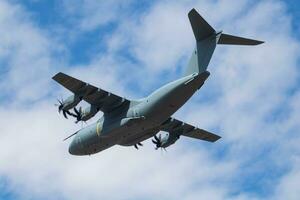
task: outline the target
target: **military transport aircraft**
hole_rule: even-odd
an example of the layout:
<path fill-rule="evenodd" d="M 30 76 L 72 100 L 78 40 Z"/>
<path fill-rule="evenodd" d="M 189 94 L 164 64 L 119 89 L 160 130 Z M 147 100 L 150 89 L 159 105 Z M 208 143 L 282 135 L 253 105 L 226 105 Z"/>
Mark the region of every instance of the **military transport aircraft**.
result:
<path fill-rule="evenodd" d="M 189 18 L 196 41 L 196 47 L 192 54 L 186 71 L 182 77 L 161 87 L 145 98 L 138 100 L 130 100 L 96 87 L 87 83 L 60 72 L 53 77 L 54 80 L 75 94 L 64 100 L 59 101 L 58 109 L 65 117 L 72 116 L 76 118 L 77 122 L 82 121 L 86 121 L 93 117 L 99 111 L 103 112 L 103 116 L 95 123 L 83 128 L 65 139 L 75 136 L 69 147 L 69 153 L 75 155 L 90 155 L 104 150 L 114 145 L 131 146 L 142 146 L 141 142 L 153 137 L 152 141 L 157 148 L 165 148 L 173 144 L 182 136 L 213 142 L 217 141 L 221 137 L 219 136 L 174 118 L 172 116 L 204 83 L 210 74 L 207 69 L 209 63 L 217 44 L 246 45 L 257 45 L 264 42 L 225 34 L 224 35 L 221 31 L 217 32 L 203 19 L 194 8 L 188 14 Z M 84 110 L 75 108 L 82 99 L 91 105 Z M 169 132 L 163 136 L 155 136 L 160 131 Z M 69 111 L 73 108 L 74 112 Z"/>

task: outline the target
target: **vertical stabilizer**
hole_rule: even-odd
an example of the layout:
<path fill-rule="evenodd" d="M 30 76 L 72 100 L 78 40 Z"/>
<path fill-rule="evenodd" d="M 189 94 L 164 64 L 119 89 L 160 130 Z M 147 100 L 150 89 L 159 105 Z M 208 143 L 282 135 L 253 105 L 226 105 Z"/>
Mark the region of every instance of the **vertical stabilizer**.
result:
<path fill-rule="evenodd" d="M 189 19 L 197 42 L 200 41 L 204 40 L 210 36 L 214 34 L 215 34 L 216 31 L 205 21 L 195 9 L 192 9 L 188 14 Z"/>
<path fill-rule="evenodd" d="M 189 62 L 188 67 L 184 75 L 186 76 L 195 73 L 201 73 L 207 70 L 208 65 L 210 61 L 217 44 L 238 45 L 258 45 L 264 42 L 256 40 L 225 34 L 221 32 L 216 32 L 215 29 L 206 22 L 194 8 L 188 13 L 188 15 L 192 28 L 196 41 L 196 47 L 192 54 Z"/>
<path fill-rule="evenodd" d="M 199 14 L 195 9 L 192 9 L 189 13 L 188 15 L 193 31 L 196 41 L 196 47 L 189 62 L 188 68 L 185 74 L 186 75 L 188 75 L 197 72 L 195 73 L 200 73 L 205 72 L 209 63 L 216 46 L 217 42 L 217 36 L 216 32 Z"/>

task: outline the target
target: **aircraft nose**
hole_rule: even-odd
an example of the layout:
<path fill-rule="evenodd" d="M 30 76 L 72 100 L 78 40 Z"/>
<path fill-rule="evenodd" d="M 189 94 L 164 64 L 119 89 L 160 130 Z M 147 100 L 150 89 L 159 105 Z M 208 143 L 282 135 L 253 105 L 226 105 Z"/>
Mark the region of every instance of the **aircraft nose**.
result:
<path fill-rule="evenodd" d="M 69 149 L 69 153 L 72 155 L 81 155 L 80 144 L 77 142 L 78 140 L 77 136 L 76 139 L 75 137 L 71 143 L 70 142 Z"/>

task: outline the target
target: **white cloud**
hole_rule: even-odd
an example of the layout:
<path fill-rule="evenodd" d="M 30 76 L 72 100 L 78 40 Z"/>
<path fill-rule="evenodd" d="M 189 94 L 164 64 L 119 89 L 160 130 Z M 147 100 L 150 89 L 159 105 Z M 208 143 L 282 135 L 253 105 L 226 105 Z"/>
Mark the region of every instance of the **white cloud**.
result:
<path fill-rule="evenodd" d="M 57 53 L 67 51 L 63 44 L 59 44 L 48 32 L 36 26 L 28 13 L 20 6 L 9 4 L 4 1 L 0 2 L 0 29 L 4 39 L 0 40 L 0 57 L 7 61 L 5 79 L 0 81 L 0 88 L 13 92 L 14 99 L 6 107 L 0 106 L 1 131 L 0 136 L 0 174 L 9 180 L 9 187 L 23 199 L 41 198 L 92 199 L 131 199 L 135 198 L 162 199 L 266 199 L 260 194 L 243 190 L 243 186 L 239 184 L 262 172 L 266 175 L 255 184 L 260 185 L 273 178 L 268 173 L 269 165 L 273 165 L 276 170 L 285 169 L 281 179 L 277 177 L 270 191 L 275 190 L 274 194 L 270 193 L 266 198 L 283 198 L 296 199 L 299 195 L 296 190 L 299 178 L 299 136 L 295 133 L 299 128 L 299 92 L 291 95 L 291 90 L 295 89 L 299 75 L 297 64 L 299 52 L 299 41 L 291 36 L 290 19 L 284 8 L 284 4 L 277 1 L 262 1 L 253 5 L 248 1 L 227 1 L 206 2 L 186 1 L 178 3 L 164 1 L 158 2 L 145 13 L 133 20 L 131 15 L 126 16 L 128 20 L 114 21 L 119 24 L 115 33 L 107 39 L 108 49 L 106 53 L 99 53 L 90 63 L 70 68 L 64 67 L 69 64 L 57 60 Z M 156 77 L 160 70 L 170 70 L 171 76 L 179 75 L 175 72 L 176 67 L 186 62 L 193 47 L 194 40 L 186 14 L 193 5 L 217 28 L 223 28 L 229 33 L 266 39 L 267 43 L 257 47 L 218 47 L 209 69 L 212 75 L 199 93 L 182 109 L 176 115 L 182 119 L 210 130 L 219 130 L 223 138 L 218 143 L 210 145 L 186 139 L 182 139 L 169 149 L 168 153 L 156 152 L 149 141 L 138 151 L 132 148 L 118 146 L 89 157 L 78 157 L 70 156 L 67 151 L 67 143 L 60 140 L 81 127 L 58 115 L 56 109 L 53 105 L 54 98 L 43 99 L 23 107 L 23 101 L 35 101 L 48 94 L 55 95 L 66 94 L 65 90 L 54 91 L 54 83 L 49 80 L 55 71 L 62 70 L 77 77 L 122 95 L 135 96 L 139 94 L 127 87 L 131 81 L 148 84 L 155 82 L 164 83 L 162 76 Z M 84 8 L 80 15 L 80 28 L 90 31 L 101 25 L 115 20 L 119 10 L 114 8 L 106 17 L 97 14 L 98 8 L 105 13 L 114 1 L 100 5 L 96 1 L 91 3 L 87 2 L 76 2 Z M 66 3 L 65 8 L 70 16 L 74 16 L 79 7 Z M 139 61 L 135 63 L 119 55 L 124 50 Z M 206 95 L 212 98 L 208 101 L 202 99 Z M 63 67 L 51 67 L 58 64 Z M 225 152 L 218 152 L 221 147 Z"/>
<path fill-rule="evenodd" d="M 91 31 L 109 23 L 119 20 L 124 14 L 123 12 L 129 7 L 133 0 L 122 1 L 112 0 L 102 1 L 100 2 L 96 0 L 77 0 L 75 1 L 63 1 L 62 4 L 67 18 L 71 18 L 67 20 L 73 21 L 74 26 L 81 31 Z"/>
<path fill-rule="evenodd" d="M 48 91 L 42 88 L 47 88 L 47 84 L 49 83 L 49 74 L 51 74 L 52 70 L 59 65 L 59 59 L 54 60 L 54 53 L 63 53 L 59 44 L 52 40 L 47 38 L 50 36 L 45 32 L 41 30 L 32 22 L 28 13 L 26 13 L 22 7 L 17 5 L 12 5 L 4 1 L 1 1 L 0 6 L 0 21 L 1 33 L 0 48 L 1 68 L 4 68 L 6 72 L 2 78 L 6 80 L 1 81 L 0 86 L 2 93 L 0 96 L 5 95 L 4 97 L 11 96 L 19 102 L 35 100 L 45 96 L 48 92 Z"/>

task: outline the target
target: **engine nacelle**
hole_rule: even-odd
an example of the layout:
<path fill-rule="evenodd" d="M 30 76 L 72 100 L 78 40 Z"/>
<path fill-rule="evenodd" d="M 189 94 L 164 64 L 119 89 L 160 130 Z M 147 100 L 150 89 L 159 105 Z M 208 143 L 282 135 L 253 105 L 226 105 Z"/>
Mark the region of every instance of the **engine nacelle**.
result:
<path fill-rule="evenodd" d="M 77 95 L 71 95 L 73 96 L 69 96 L 66 100 L 59 100 L 58 98 L 58 103 L 60 104 L 56 104 L 58 107 L 58 111 L 60 114 L 61 110 L 65 118 L 68 118 L 67 115 L 71 115 L 72 117 L 72 113 L 69 110 L 73 108 L 75 108 L 76 104 L 77 106 L 78 104 L 82 99 L 83 98 Z"/>
<path fill-rule="evenodd" d="M 154 137 L 155 140 L 152 140 L 153 143 L 156 144 L 156 149 L 161 148 L 165 148 L 175 143 L 180 137 L 180 135 L 176 133 L 168 133 L 164 136 L 162 138 L 160 133 L 159 137 L 155 136 Z"/>
<path fill-rule="evenodd" d="M 92 105 L 88 107 L 83 110 L 81 114 L 81 119 L 82 121 L 86 121 L 90 119 L 96 115 L 96 113 L 100 110 L 95 106 Z"/>
<path fill-rule="evenodd" d="M 71 109 L 78 105 L 78 103 L 83 99 L 79 96 L 77 95 L 73 95 L 71 96 L 70 96 L 65 100 L 62 101 L 62 107 L 61 109 L 66 111 Z"/>

